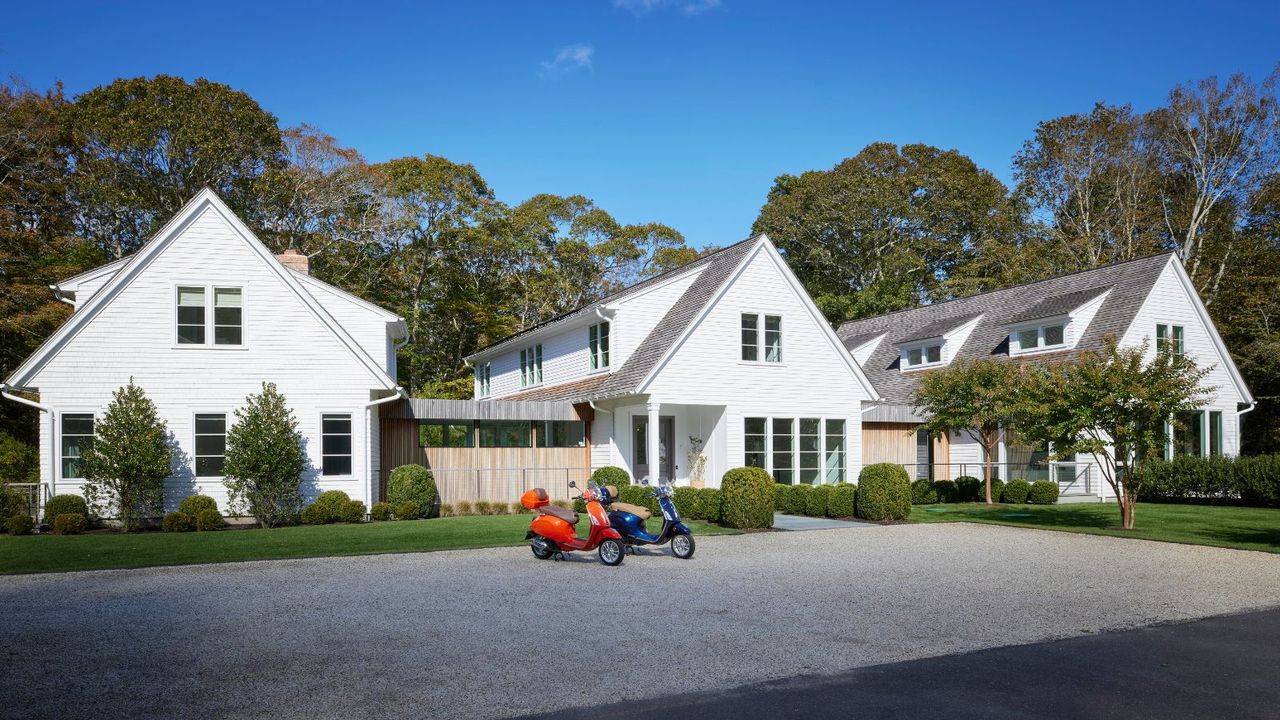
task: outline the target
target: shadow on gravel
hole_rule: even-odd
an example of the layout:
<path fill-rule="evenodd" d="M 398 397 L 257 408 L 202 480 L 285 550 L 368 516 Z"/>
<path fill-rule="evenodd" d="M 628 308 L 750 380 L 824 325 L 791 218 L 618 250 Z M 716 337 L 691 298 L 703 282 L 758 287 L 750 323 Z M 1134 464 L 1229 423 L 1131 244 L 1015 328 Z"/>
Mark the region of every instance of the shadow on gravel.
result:
<path fill-rule="evenodd" d="M 830 676 L 803 676 L 720 691 L 656 698 L 528 716 L 568 720 L 617 716 L 631 719 L 696 717 L 700 720 L 739 720 L 758 717 L 819 718 L 1076 718 L 1174 719 L 1183 718 L 1275 718 L 1280 703 L 1279 660 L 1275 648 L 1280 646 L 1280 609 L 1135 630 L 869 667 Z"/>

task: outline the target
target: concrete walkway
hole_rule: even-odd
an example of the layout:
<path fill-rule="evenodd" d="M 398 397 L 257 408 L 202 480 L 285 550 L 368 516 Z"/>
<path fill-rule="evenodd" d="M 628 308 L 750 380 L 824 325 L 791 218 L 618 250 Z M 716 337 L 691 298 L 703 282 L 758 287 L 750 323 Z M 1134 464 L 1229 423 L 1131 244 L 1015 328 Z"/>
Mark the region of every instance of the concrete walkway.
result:
<path fill-rule="evenodd" d="M 875 524 L 863 522 L 846 520 L 817 517 L 799 516 L 780 513 L 774 513 L 774 529 L 792 531 L 819 530 L 849 528 L 865 528 L 876 527 Z"/>

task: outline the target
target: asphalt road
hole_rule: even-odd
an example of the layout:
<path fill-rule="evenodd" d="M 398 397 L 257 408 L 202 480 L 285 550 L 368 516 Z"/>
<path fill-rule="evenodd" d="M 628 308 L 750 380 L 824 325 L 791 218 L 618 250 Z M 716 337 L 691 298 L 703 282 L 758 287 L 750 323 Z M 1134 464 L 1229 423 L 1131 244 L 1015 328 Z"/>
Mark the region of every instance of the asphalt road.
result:
<path fill-rule="evenodd" d="M 524 548 L 279 561 L 0 578 L 0 717 L 227 717 L 507 717 L 615 702 L 651 703 L 767 682 L 830 684 L 830 698 L 840 697 L 840 682 L 890 664 L 1271 608 L 1280 605 L 1280 555 L 978 525 L 938 524 L 700 538 L 694 559 L 682 562 L 661 551 L 627 559 L 620 568 L 603 567 L 590 555 L 567 562 L 538 561 Z M 1095 658 L 1078 655 L 1032 676 L 1024 666 L 958 661 L 954 682 L 982 695 L 994 688 L 1023 703 L 1013 678 L 1061 685 L 1060 701 L 1105 686 L 1091 680 L 1100 671 Z M 865 697 L 886 709 L 932 696 L 951 715 L 941 671 Z M 1130 694 L 1147 692 L 1149 677 L 1127 686 Z"/>

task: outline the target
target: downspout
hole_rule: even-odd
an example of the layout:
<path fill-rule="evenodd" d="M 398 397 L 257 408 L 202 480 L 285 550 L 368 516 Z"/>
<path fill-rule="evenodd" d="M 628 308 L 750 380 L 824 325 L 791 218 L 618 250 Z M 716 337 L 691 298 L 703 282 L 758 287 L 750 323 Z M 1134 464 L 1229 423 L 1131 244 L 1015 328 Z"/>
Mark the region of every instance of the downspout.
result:
<path fill-rule="evenodd" d="M 369 506 L 367 511 L 371 512 L 373 501 L 372 489 L 373 485 L 371 449 L 372 411 L 374 407 L 407 397 L 404 390 L 401 386 L 396 386 L 394 394 L 385 398 L 369 402 L 364 405 L 366 423 L 364 437 L 366 448 L 365 455 L 366 475 L 366 498 Z"/>
<path fill-rule="evenodd" d="M 1257 402 L 1256 400 L 1250 402 L 1248 407 L 1242 410 L 1237 410 L 1237 425 L 1236 429 L 1237 445 L 1237 455 L 1239 455 L 1240 449 L 1240 439 L 1242 436 L 1242 416 L 1252 411 L 1256 408 Z"/>
<path fill-rule="evenodd" d="M 50 449 L 50 470 L 49 483 L 50 495 L 56 495 L 56 480 L 57 476 L 56 457 L 52 451 L 56 429 L 54 425 L 54 413 L 52 407 L 10 393 L 9 390 L 17 390 L 12 386 L 0 382 L 0 397 L 34 408 L 41 412 L 48 413 L 50 421 L 49 445 Z M 41 498 L 37 496 L 37 510 L 39 507 Z"/>
<path fill-rule="evenodd" d="M 76 301 L 66 298 L 63 294 L 59 286 L 55 285 L 49 285 L 48 287 L 53 290 L 55 299 L 76 307 Z"/>

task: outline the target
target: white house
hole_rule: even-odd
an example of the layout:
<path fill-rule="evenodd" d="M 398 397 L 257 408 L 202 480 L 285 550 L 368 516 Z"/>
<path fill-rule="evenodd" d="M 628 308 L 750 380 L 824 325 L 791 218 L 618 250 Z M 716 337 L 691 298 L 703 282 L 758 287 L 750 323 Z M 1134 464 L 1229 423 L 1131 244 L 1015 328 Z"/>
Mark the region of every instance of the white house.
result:
<path fill-rule="evenodd" d="M 1137 347 L 1147 341 L 1149 358 L 1165 344 L 1211 370 L 1203 383 L 1213 389 L 1204 407 L 1184 419 L 1189 430 L 1175 432 L 1165 454 L 1237 455 L 1242 417 L 1255 402 L 1176 254 L 1166 253 L 977 295 L 846 323 L 837 332 L 868 375 L 883 400 L 867 404 L 864 414 L 864 461 L 906 464 L 916 477 L 982 476 L 982 449 L 966 432 L 935 439 L 916 428 L 923 419 L 909 400 L 920 375 L 957 361 L 989 358 L 1031 362 L 1063 360 L 1086 348 L 1101 349 L 1107 336 L 1115 337 L 1121 347 Z M 1056 479 L 1064 494 L 1100 498 L 1112 496 L 1111 488 L 1102 480 L 1091 456 L 1083 455 L 1061 462 L 1047 462 L 1048 449 L 1019 442 L 1013 429 L 1004 432 L 996 461 L 1001 478 Z"/>
<path fill-rule="evenodd" d="M 195 492 L 211 495 L 226 511 L 226 494 L 221 475 L 226 430 L 249 394 L 261 391 L 263 381 L 276 383 L 294 412 L 311 466 L 303 481 L 308 495 L 335 488 L 367 502 L 375 498 L 379 443 L 374 418 L 378 405 L 401 397 L 395 382 L 395 343 L 407 336 L 404 322 L 394 315 L 307 275 L 307 259 L 295 252 L 276 258 L 212 191 L 200 192 L 137 253 L 52 286 L 59 297 L 75 306 L 73 316 L 4 382 L 4 397 L 40 408 L 40 477 L 44 495 L 81 492 L 80 454 L 115 391 L 132 380 L 148 394 L 170 430 L 177 454 L 168 483 L 168 506 Z"/>

